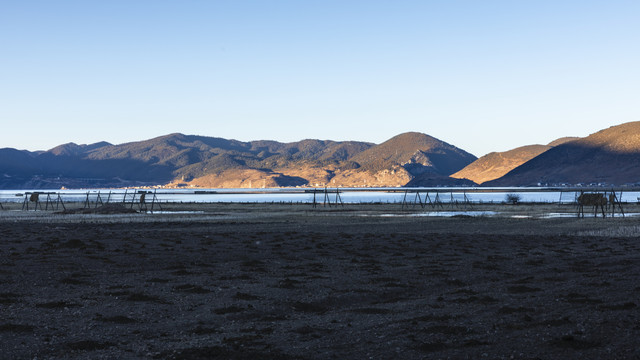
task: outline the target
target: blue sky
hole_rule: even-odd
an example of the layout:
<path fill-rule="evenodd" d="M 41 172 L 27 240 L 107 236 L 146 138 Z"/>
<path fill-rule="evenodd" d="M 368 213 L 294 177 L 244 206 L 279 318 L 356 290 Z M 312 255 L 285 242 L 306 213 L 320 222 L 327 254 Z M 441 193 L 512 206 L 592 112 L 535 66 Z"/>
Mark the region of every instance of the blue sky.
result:
<path fill-rule="evenodd" d="M 523 145 L 549 142 L 561 136 L 583 136 L 616 124 L 640 120 L 640 1 L 525 1 L 427 1 L 116 1 L 0 1 L 0 147 L 38 150 L 68 142 L 89 143 L 103 140 L 115 143 L 141 140 L 174 132 L 247 140 L 268 139 L 292 141 L 310 138 L 380 142 L 405 131 L 422 131 L 480 156 L 492 151 L 502 151 Z"/>

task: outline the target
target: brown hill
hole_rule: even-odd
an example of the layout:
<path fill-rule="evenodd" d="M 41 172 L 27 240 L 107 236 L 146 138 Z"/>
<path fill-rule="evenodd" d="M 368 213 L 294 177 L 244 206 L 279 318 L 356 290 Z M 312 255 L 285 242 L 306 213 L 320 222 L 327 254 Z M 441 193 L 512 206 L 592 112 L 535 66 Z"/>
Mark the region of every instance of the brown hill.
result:
<path fill-rule="evenodd" d="M 580 139 L 580 137 L 563 137 L 553 141 L 546 145 L 553 147 L 564 144 L 564 143 Z"/>
<path fill-rule="evenodd" d="M 618 185 L 636 183 L 640 183 L 640 169 L 637 165 L 640 161 L 640 122 L 630 122 L 603 130 L 584 138 L 563 143 L 543 153 L 521 165 L 500 178 L 483 184 L 489 186 L 528 186 L 542 184 L 546 185 L 569 184 L 613 184 Z"/>
<path fill-rule="evenodd" d="M 279 152 L 279 155 L 268 156 L 258 165 L 252 165 L 252 169 L 269 170 L 263 173 L 244 172 L 245 175 L 252 174 L 243 181 L 237 182 L 238 172 L 227 172 L 217 173 L 215 180 L 207 174 L 205 182 L 203 178 L 195 178 L 191 183 L 201 186 L 205 184 L 234 183 L 241 187 L 255 186 L 261 180 L 282 186 L 310 185 L 315 186 L 338 186 L 353 187 L 404 186 L 422 173 L 432 173 L 440 175 L 440 185 L 448 185 L 451 181 L 447 176 L 452 169 L 456 169 L 472 161 L 475 157 L 453 146 L 422 133 L 406 133 L 397 136 L 382 144 L 373 146 L 365 143 L 352 142 L 320 142 L 316 140 L 306 140 L 279 148 L 271 144 L 269 152 Z"/>
<path fill-rule="evenodd" d="M 578 137 L 564 137 L 553 141 L 547 145 L 531 145 L 519 147 L 505 152 L 492 152 L 479 158 L 475 161 L 451 176 L 452 178 L 463 179 L 468 179 L 478 184 L 497 179 L 503 176 L 512 170 L 555 146 L 571 141 L 579 139 Z"/>
<path fill-rule="evenodd" d="M 454 146 L 428 135 L 416 132 L 408 132 L 396 136 L 381 144 L 364 151 L 354 156 L 351 160 L 358 163 L 362 168 L 374 172 L 399 166 L 405 167 L 412 175 L 416 175 L 427 172 L 447 176 L 457 171 L 475 160 L 475 156 Z"/>
<path fill-rule="evenodd" d="M 476 157 L 454 146 L 426 134 L 415 132 L 408 132 L 396 136 L 381 144 L 363 151 L 352 157 L 351 161 L 360 165 L 363 171 L 358 171 L 356 176 L 353 171 L 346 174 L 340 179 L 346 186 L 393 186 L 411 184 L 410 186 L 420 186 L 451 185 L 455 183 L 449 176 L 470 163 L 476 159 Z"/>
<path fill-rule="evenodd" d="M 58 156 L 77 156 L 92 150 L 111 145 L 110 143 L 106 142 L 98 142 L 98 143 L 87 145 L 80 145 L 73 143 L 69 143 L 58 146 L 48 151 L 52 154 Z"/>
<path fill-rule="evenodd" d="M 289 143 L 264 140 L 248 142 L 211 137 L 171 134 L 147 140 L 116 145 L 103 142 L 90 145 L 64 144 L 45 152 L 22 152 L 12 149 L 3 149 L 0 154 L 0 187 L 8 188 L 104 187 L 172 184 L 176 186 L 230 187 L 295 186 L 305 185 L 356 186 L 402 186 L 422 173 L 431 172 L 445 176 L 471 162 L 476 157 L 425 134 L 409 133 L 400 135 L 380 145 L 355 141 L 305 140 Z"/>
<path fill-rule="evenodd" d="M 451 175 L 452 178 L 463 179 L 468 179 L 479 184 L 502 177 L 510 171 L 551 148 L 551 146 L 541 145 L 529 145 L 503 152 L 492 152 L 481 157 L 455 174 Z"/>

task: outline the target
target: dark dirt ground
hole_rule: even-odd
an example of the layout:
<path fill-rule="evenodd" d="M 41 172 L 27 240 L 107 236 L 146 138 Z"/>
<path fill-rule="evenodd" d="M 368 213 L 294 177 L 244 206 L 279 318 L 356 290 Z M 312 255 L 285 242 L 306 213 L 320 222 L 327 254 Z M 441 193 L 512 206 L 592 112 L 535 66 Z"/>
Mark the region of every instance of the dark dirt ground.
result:
<path fill-rule="evenodd" d="M 219 206 L 199 215 L 135 215 L 125 218 L 54 215 L 27 219 L 0 217 L 0 359 L 131 358 L 168 359 L 511 359 L 640 359 L 640 238 L 578 235 L 584 229 L 635 227 L 639 219 L 551 219 L 379 217 L 374 209 L 364 215 L 358 211 L 313 211 L 274 206 Z"/>

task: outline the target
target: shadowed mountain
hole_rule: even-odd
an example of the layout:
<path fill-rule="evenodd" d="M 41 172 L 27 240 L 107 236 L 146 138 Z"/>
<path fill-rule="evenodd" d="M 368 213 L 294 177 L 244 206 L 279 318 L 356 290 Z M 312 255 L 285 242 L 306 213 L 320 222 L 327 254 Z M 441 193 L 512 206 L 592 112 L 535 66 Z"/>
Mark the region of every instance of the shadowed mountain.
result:
<path fill-rule="evenodd" d="M 114 145 L 104 142 L 88 145 L 64 144 L 47 151 L 30 152 L 13 149 L 0 149 L 0 188 L 112 187 L 152 185 L 219 187 L 306 186 L 411 186 L 472 185 L 467 178 L 490 186 L 521 186 L 543 184 L 561 184 L 594 183 L 623 184 L 640 182 L 640 170 L 636 165 L 640 160 L 640 122 L 633 122 L 606 129 L 585 138 L 561 138 L 547 145 L 531 145 L 500 153 L 492 153 L 478 159 L 463 150 L 425 134 L 413 132 L 398 135 L 379 145 L 355 141 L 305 140 L 289 143 L 264 140 L 248 142 L 211 137 L 171 134 L 143 141 Z M 505 172 L 501 178 L 486 181 Z"/>
<path fill-rule="evenodd" d="M 538 184 L 575 184 L 582 183 L 586 184 L 595 183 L 620 185 L 640 182 L 640 169 L 637 165 L 640 161 L 640 122 L 631 122 L 606 129 L 593 134 L 587 137 L 563 143 L 554 147 L 519 166 L 500 178 L 483 184 L 489 186 L 534 186 Z"/>
<path fill-rule="evenodd" d="M 405 186 L 408 187 L 430 187 L 449 186 L 453 187 L 476 186 L 476 183 L 468 179 L 460 179 L 447 176 L 440 175 L 432 173 L 424 173 L 419 175 L 418 175 L 409 181 Z"/>
<path fill-rule="evenodd" d="M 414 176 L 425 173 L 430 173 L 448 176 L 477 159 L 474 155 L 447 143 L 425 134 L 414 132 L 408 132 L 396 136 L 381 144 L 355 155 L 351 160 L 358 163 L 363 169 L 374 172 L 392 168 L 396 166 L 401 166 Z"/>
<path fill-rule="evenodd" d="M 7 175 L 12 174 L 18 176 L 25 176 L 30 174 L 35 160 L 35 154 L 27 151 L 10 148 L 2 148 L 0 151 L 0 175 L 4 174 Z"/>
<path fill-rule="evenodd" d="M 330 174 L 329 178 L 331 185 L 354 186 L 409 186 L 434 186 L 434 184 L 445 186 L 453 184 L 457 180 L 449 178 L 450 174 L 460 169 L 476 159 L 474 156 L 456 147 L 428 135 L 416 132 L 408 132 L 396 136 L 379 145 L 371 147 L 357 154 L 349 159 L 353 169 L 339 169 L 340 171 Z"/>
<path fill-rule="evenodd" d="M 80 145 L 73 143 L 69 143 L 58 146 L 48 151 L 50 153 L 56 156 L 78 156 L 90 151 L 103 147 L 107 146 L 111 146 L 111 144 L 107 142 L 99 142 L 94 144 L 86 145 Z"/>
<path fill-rule="evenodd" d="M 268 140 L 247 142 L 210 137 L 172 134 L 143 141 L 114 145 L 104 142 L 88 145 L 64 144 L 44 152 L 31 152 L 8 149 L 0 149 L 0 174 L 5 175 L 0 181 L 0 188 L 39 188 L 109 186 L 131 186 L 165 184 L 171 183 L 175 186 L 230 187 L 297 186 L 311 184 L 345 186 L 402 186 L 418 175 L 426 173 L 441 175 L 445 183 L 449 174 L 473 160 L 473 156 L 457 148 L 424 134 L 408 133 L 397 136 L 380 145 L 363 142 L 349 141 L 341 142 L 309 139 L 290 143 L 282 143 Z"/>
<path fill-rule="evenodd" d="M 503 152 L 493 152 L 483 156 L 450 177 L 461 179 L 468 179 L 479 184 L 502 177 L 504 175 L 510 171 L 551 148 L 550 146 L 540 145 L 529 145 Z"/>
<path fill-rule="evenodd" d="M 271 184 L 291 186 L 305 185 L 358 186 L 402 186 L 417 176 L 427 172 L 442 175 L 443 185 L 449 184 L 447 176 L 453 169 L 458 169 L 476 158 L 455 147 L 427 135 L 416 133 L 407 133 L 399 135 L 380 145 L 352 141 L 344 142 L 309 140 L 286 144 L 269 141 L 256 141 L 249 143 L 251 155 L 229 156 L 225 157 L 225 166 L 217 166 L 202 162 L 181 170 L 186 178 L 194 178 L 193 182 L 199 186 L 209 186 L 242 187 L 259 185 L 261 180 L 264 186 Z"/>
<path fill-rule="evenodd" d="M 478 184 L 482 184 L 486 182 L 500 178 L 512 170 L 555 146 L 578 139 L 577 137 L 565 137 L 553 141 L 547 145 L 531 145 L 519 147 L 505 152 L 492 152 L 479 158 L 475 161 L 451 176 L 453 178 L 470 180 Z"/>

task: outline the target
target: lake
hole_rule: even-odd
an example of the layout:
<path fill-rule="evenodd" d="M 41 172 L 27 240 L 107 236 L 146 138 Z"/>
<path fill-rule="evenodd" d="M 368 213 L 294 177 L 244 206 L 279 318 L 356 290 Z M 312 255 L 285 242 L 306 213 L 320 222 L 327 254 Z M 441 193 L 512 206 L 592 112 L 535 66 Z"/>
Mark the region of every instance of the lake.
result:
<path fill-rule="evenodd" d="M 507 194 L 517 194 L 522 202 L 555 203 L 573 203 L 580 190 L 572 189 L 565 190 L 540 188 L 381 188 L 340 188 L 340 198 L 343 203 L 401 203 L 405 200 L 410 203 L 418 200 L 417 193 L 422 202 L 438 200 L 443 203 L 460 202 L 485 203 L 500 203 L 505 201 Z M 277 202 L 312 203 L 314 198 L 313 189 L 309 188 L 236 189 L 199 189 L 157 189 L 157 200 L 161 202 L 209 203 L 220 202 Z M 99 195 L 103 202 L 110 201 L 122 202 L 125 196 L 125 189 L 44 190 L 0 190 L 0 202 L 24 202 L 25 193 L 36 192 L 49 193 L 54 201 L 59 193 L 64 202 L 85 202 L 88 193 L 91 202 L 95 202 Z M 617 195 L 622 202 L 637 202 L 640 195 L 640 191 L 616 191 Z M 126 190 L 126 200 L 130 202 L 133 194 L 139 191 L 154 192 L 145 188 L 144 190 Z M 327 196 L 332 204 L 336 201 L 335 188 L 330 188 Z M 322 189 L 317 189 L 316 201 L 322 203 L 325 196 Z M 146 202 L 152 202 L 153 194 L 146 194 Z M 46 200 L 46 195 L 40 195 L 42 201 Z M 600 192 L 611 191 L 606 189 L 599 189 Z M 595 189 L 583 189 L 591 191 Z M 138 193 L 135 199 L 139 199 Z"/>

